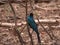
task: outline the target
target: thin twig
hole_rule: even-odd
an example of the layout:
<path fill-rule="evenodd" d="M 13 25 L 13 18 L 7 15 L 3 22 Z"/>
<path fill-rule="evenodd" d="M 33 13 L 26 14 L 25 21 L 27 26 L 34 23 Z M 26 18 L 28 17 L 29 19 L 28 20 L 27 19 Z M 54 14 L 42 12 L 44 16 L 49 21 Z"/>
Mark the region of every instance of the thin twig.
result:
<path fill-rule="evenodd" d="M 10 6 L 12 10 L 14 15 L 14 19 L 15 25 L 14 29 L 18 36 L 19 40 L 21 43 L 21 45 L 25 45 L 22 43 L 24 42 L 21 36 L 19 31 L 17 29 L 17 22 L 15 10 L 14 10 L 12 5 L 9 1 L 9 0 L 8 1 L 8 3 Z"/>
<path fill-rule="evenodd" d="M 49 36 L 53 41 L 53 38 L 44 27 L 39 21 L 38 17 L 36 16 L 37 19 L 39 23 L 44 30 Z"/>
<path fill-rule="evenodd" d="M 28 31 L 31 41 L 31 45 L 35 45 L 33 43 L 32 35 L 30 33 L 29 27 L 27 22 L 27 27 Z M 26 23 L 27 21 L 27 9 L 28 11 L 27 4 L 27 0 L 26 1 Z"/>
<path fill-rule="evenodd" d="M 19 1 L 14 0 L 16 1 L 11 2 L 13 1 L 9 1 L 11 3 L 15 3 L 19 4 L 24 7 L 27 7 L 21 3 L 24 3 Z M 0 5 L 3 5 L 8 3 L 8 1 L 3 2 L 4 1 L 0 2 Z"/>
<path fill-rule="evenodd" d="M 27 26 L 25 24 L 24 26 L 21 30 L 20 33 L 22 33 L 24 28 Z"/>
<path fill-rule="evenodd" d="M 60 39 L 57 39 L 57 38 L 53 33 L 51 30 L 52 26 L 51 28 L 51 25 L 48 25 L 49 29 L 48 31 L 51 33 L 52 37 L 54 37 L 55 40 L 60 40 Z"/>

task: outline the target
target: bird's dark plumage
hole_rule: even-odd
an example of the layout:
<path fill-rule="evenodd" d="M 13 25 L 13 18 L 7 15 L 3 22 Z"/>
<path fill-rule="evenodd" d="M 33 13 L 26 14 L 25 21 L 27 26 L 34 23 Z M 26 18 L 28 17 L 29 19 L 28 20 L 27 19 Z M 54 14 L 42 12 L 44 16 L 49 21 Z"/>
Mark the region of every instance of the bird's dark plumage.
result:
<path fill-rule="evenodd" d="M 33 13 L 29 13 L 31 14 L 27 17 L 27 21 L 29 25 L 33 30 L 34 31 L 36 32 L 39 44 L 40 43 L 41 43 L 38 30 L 38 27 L 34 20 L 33 15 Z"/>

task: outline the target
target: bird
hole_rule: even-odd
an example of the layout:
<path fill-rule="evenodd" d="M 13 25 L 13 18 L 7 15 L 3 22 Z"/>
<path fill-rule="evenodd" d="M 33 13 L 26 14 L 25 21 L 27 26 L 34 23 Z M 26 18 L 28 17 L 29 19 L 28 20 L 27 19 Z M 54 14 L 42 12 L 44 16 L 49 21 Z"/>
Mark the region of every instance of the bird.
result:
<path fill-rule="evenodd" d="M 27 22 L 31 29 L 32 27 L 33 31 L 35 31 L 37 35 L 38 41 L 40 44 L 41 42 L 39 35 L 38 28 L 38 27 L 35 21 L 34 20 L 33 13 L 30 13 L 27 17 Z"/>

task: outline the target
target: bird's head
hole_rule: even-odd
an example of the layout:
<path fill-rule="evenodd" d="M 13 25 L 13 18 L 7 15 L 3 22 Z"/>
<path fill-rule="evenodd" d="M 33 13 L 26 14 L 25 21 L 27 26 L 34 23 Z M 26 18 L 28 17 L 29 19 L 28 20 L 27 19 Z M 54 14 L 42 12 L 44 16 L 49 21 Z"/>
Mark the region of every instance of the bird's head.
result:
<path fill-rule="evenodd" d="M 30 13 L 30 16 L 33 17 L 33 13 Z"/>

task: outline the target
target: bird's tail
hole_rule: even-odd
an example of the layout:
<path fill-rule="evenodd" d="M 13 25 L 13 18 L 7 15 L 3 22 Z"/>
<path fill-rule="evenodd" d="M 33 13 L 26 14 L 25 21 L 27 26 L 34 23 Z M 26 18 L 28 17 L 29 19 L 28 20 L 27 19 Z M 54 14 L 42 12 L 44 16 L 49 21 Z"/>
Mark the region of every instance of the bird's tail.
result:
<path fill-rule="evenodd" d="M 38 41 L 39 45 L 41 45 L 41 40 L 39 36 L 39 32 L 36 32 L 37 34 Z"/>

